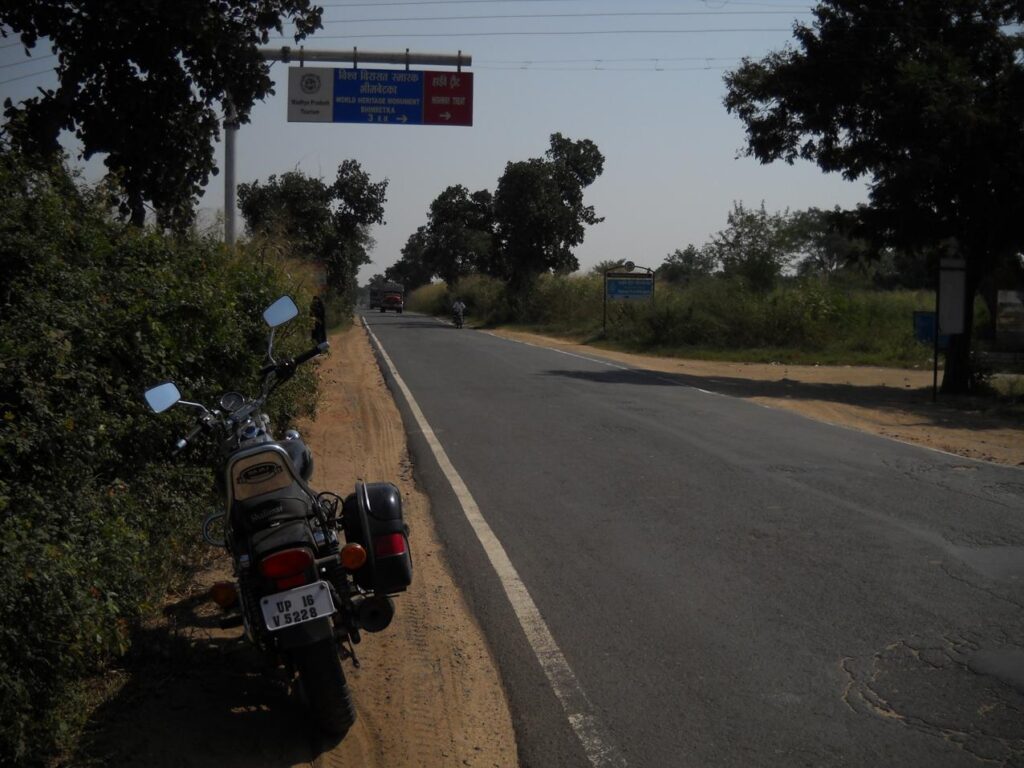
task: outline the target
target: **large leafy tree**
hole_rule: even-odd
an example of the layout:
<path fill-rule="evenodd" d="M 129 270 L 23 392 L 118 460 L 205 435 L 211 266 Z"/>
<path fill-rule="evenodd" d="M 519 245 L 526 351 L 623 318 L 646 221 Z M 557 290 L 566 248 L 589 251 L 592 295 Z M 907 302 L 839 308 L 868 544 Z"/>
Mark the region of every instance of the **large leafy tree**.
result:
<path fill-rule="evenodd" d="M 717 265 L 717 258 L 713 249 L 709 244 L 699 248 L 690 243 L 683 249 L 678 249 L 667 255 L 663 262 L 656 270 L 656 277 L 661 280 L 678 285 L 686 286 L 697 280 L 713 275 Z"/>
<path fill-rule="evenodd" d="M 970 368 L 973 297 L 984 280 L 1012 261 L 1024 238 L 1019 222 L 1024 219 L 1024 65 L 1022 61 L 1024 4 L 1015 0 L 826 0 L 814 8 L 814 22 L 794 25 L 795 46 L 755 61 L 747 59 L 726 77 L 726 107 L 739 116 L 746 126 L 748 152 L 762 161 L 807 159 L 851 179 L 869 177 L 870 203 L 861 210 L 864 229 L 880 242 L 912 251 L 945 248 L 966 260 L 965 332 L 951 339 L 942 387 L 945 392 L 968 392 L 974 381 Z"/>
<path fill-rule="evenodd" d="M 239 206 L 250 232 L 254 234 L 282 238 L 289 242 L 295 255 L 323 264 L 326 268 L 329 287 L 338 294 L 346 295 L 356 288 L 356 277 L 359 267 L 370 262 L 369 251 L 374 243 L 370 235 L 370 225 L 383 223 L 384 209 L 388 181 L 373 182 L 356 160 L 345 160 L 339 167 L 334 181 L 330 184 L 297 171 L 269 177 L 266 183 L 255 182 L 238 185 Z"/>
<path fill-rule="evenodd" d="M 463 185 L 455 185 L 447 188 L 431 203 L 422 258 L 425 266 L 451 287 L 460 278 L 475 270 L 479 264 L 487 263 L 493 249 L 492 194 L 484 189 L 471 194 Z"/>
<path fill-rule="evenodd" d="M 727 226 L 714 235 L 708 247 L 709 252 L 721 266 L 724 276 L 740 279 L 747 287 L 757 292 L 767 292 L 774 286 L 777 279 L 792 262 L 795 256 L 795 242 L 789 212 L 768 213 L 763 202 L 758 209 L 751 209 L 735 201 L 727 217 Z"/>
<path fill-rule="evenodd" d="M 536 276 L 545 272 L 572 272 L 580 267 L 572 249 L 582 243 L 586 226 L 602 221 L 591 206 L 583 205 L 583 191 L 602 174 L 604 158 L 595 143 L 586 139 L 574 141 L 556 133 L 550 137 L 550 145 L 544 157 L 509 163 L 498 183 L 493 202 L 496 244 L 492 259 L 484 266 L 485 270 L 506 280 L 514 303 L 524 297 Z"/>
<path fill-rule="evenodd" d="M 239 122 L 247 122 L 252 105 L 272 92 L 272 82 L 257 46 L 268 42 L 270 30 L 282 32 L 285 21 L 294 24 L 296 42 L 321 27 L 322 9 L 305 0 L 154 0 L 150 2 L 114 2 L 103 0 L 0 0 L 0 32 L 17 35 L 29 56 L 41 46 L 57 54 L 58 86 L 17 104 L 5 99 L 6 131 L 18 147 L 35 156 L 50 156 L 59 153 L 59 136 L 69 130 L 79 139 L 85 159 L 99 153 L 124 192 L 118 201 L 122 212 L 138 225 L 143 223 L 148 202 L 163 225 L 181 229 L 192 220 L 195 202 L 216 167 L 212 150 L 227 103 L 233 106 Z"/>
<path fill-rule="evenodd" d="M 863 241 L 852 236 L 850 230 L 849 215 L 837 207 L 830 211 L 812 207 L 804 211 L 798 211 L 791 217 L 791 226 L 794 243 L 801 255 L 797 270 L 801 276 L 815 275 L 826 279 L 862 262 L 868 248 Z"/>
<path fill-rule="evenodd" d="M 428 239 L 427 226 L 417 227 L 417 231 L 410 236 L 401 251 L 402 256 L 397 262 L 385 270 L 385 279 L 403 284 L 407 290 L 412 290 L 430 282 L 434 274 L 433 268 L 427 264 L 425 253 Z"/>

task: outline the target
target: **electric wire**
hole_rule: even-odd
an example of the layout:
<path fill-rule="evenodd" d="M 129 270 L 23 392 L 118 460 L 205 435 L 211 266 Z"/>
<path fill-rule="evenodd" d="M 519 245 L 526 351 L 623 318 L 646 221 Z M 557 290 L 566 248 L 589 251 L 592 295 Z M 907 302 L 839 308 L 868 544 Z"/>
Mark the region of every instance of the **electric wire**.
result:
<path fill-rule="evenodd" d="M 792 32 L 790 28 L 725 28 L 705 29 L 656 29 L 596 30 L 580 31 L 493 31 L 452 33 L 448 32 L 428 33 L 424 32 L 406 33 L 363 33 L 348 35 L 317 35 L 315 40 L 333 40 L 389 38 L 488 37 L 515 36 L 589 36 L 671 34 L 711 34 L 734 33 L 769 33 Z M 288 38 L 288 35 L 278 35 L 277 38 Z"/>
<path fill-rule="evenodd" d="M 48 69 L 11 78 L 0 80 L 0 85 L 4 85 L 32 77 L 44 75 L 57 71 L 52 67 Z"/>
<path fill-rule="evenodd" d="M 43 57 L 36 57 L 26 58 L 26 60 L 0 65 L 0 69 L 4 69 L 17 66 L 21 66 L 27 64 L 36 63 L 40 61 L 44 61 L 49 59 L 56 58 L 58 54 L 51 54 Z"/>
<path fill-rule="evenodd" d="M 784 10 L 738 11 L 705 10 L 707 11 L 663 11 L 641 12 L 597 12 L 575 13 L 533 14 L 491 14 L 452 16 L 433 16 L 411 17 L 344 19 L 324 20 L 324 23 L 343 23 L 348 24 L 369 23 L 404 22 L 464 21 L 528 19 L 532 20 L 555 19 L 644 17 L 733 16 L 772 15 L 792 16 L 793 12 Z"/>

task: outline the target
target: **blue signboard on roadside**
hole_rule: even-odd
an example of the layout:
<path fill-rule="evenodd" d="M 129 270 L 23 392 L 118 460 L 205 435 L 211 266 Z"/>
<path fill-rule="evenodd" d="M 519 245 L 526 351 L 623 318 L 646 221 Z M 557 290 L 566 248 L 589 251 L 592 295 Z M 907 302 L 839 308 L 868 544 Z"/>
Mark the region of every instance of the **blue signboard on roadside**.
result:
<path fill-rule="evenodd" d="M 652 298 L 654 290 L 654 273 L 632 274 L 614 274 L 608 273 L 606 277 L 606 295 L 609 300 L 640 300 Z"/>
<path fill-rule="evenodd" d="M 931 311 L 913 311 L 913 319 L 914 333 L 916 340 L 922 343 L 931 345 L 935 343 L 935 312 Z M 949 339 L 949 335 L 939 335 L 938 340 L 938 349 L 943 350 L 948 349 Z"/>

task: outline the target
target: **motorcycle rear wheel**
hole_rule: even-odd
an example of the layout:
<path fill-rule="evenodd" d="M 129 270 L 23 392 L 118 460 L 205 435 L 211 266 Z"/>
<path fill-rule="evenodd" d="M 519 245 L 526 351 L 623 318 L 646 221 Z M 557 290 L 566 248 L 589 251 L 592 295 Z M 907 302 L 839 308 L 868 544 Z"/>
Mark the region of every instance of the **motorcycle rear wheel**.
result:
<path fill-rule="evenodd" d="M 356 714 L 339 656 L 337 645 L 333 638 L 293 651 L 293 659 L 302 693 L 312 717 L 321 730 L 340 739 L 344 737 L 355 721 Z"/>

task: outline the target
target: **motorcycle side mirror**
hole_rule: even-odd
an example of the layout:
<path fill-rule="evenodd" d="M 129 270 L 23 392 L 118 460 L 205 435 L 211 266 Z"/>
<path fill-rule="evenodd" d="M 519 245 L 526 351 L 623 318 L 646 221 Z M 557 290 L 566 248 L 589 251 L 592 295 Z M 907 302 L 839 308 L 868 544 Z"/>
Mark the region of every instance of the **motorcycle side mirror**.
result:
<path fill-rule="evenodd" d="M 288 296 L 282 296 L 263 311 L 263 317 L 266 323 L 272 328 L 282 325 L 297 316 L 299 313 L 298 309 L 293 300 Z"/>
<path fill-rule="evenodd" d="M 145 399 L 150 408 L 156 413 L 162 413 L 180 401 L 181 397 L 179 390 L 173 382 L 166 382 L 150 389 L 145 392 Z"/>

